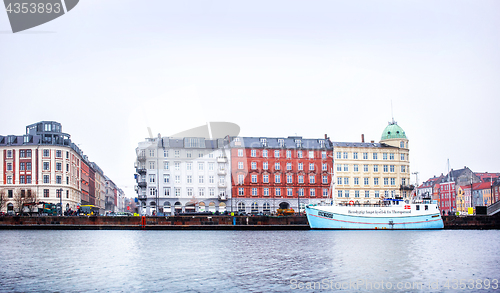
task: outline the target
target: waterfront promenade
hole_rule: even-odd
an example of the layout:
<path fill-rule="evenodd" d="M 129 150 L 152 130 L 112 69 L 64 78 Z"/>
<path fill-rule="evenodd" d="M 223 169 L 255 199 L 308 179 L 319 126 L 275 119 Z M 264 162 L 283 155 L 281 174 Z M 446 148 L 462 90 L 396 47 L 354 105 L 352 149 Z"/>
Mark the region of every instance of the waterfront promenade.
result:
<path fill-rule="evenodd" d="M 0 229 L 16 229 L 67 230 L 308 230 L 309 226 L 306 217 L 302 215 L 294 216 L 232 216 L 218 215 L 210 216 L 204 215 L 202 216 L 181 216 L 159 217 L 114 217 L 108 216 L 100 217 L 72 216 L 68 217 L 62 216 L 29 217 L 13 216 L 0 217 Z M 465 217 L 447 216 L 443 217 L 445 229 L 500 229 L 500 214 L 493 216 L 471 216 Z"/>

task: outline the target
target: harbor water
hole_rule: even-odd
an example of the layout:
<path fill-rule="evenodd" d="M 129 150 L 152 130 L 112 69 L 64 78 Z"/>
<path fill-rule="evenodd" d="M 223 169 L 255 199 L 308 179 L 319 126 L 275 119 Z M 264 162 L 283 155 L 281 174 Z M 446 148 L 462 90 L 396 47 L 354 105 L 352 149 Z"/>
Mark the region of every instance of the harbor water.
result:
<path fill-rule="evenodd" d="M 500 230 L 381 231 L 122 231 L 93 230 L 89 231 L 61 230 L 56 231 L 34 230 L 2 230 L 0 234 L 0 292 L 295 292 L 334 292 L 338 291 L 385 292 L 500 292 Z"/>

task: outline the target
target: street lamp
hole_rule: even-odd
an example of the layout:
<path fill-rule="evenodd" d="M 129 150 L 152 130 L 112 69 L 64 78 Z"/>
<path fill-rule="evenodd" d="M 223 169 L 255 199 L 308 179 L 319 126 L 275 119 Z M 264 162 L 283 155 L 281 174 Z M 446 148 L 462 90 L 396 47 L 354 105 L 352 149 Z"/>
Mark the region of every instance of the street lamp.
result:
<path fill-rule="evenodd" d="M 60 204 L 60 216 L 64 215 L 63 214 L 62 209 L 62 197 L 63 189 L 61 188 L 57 190 L 59 192 Z"/>

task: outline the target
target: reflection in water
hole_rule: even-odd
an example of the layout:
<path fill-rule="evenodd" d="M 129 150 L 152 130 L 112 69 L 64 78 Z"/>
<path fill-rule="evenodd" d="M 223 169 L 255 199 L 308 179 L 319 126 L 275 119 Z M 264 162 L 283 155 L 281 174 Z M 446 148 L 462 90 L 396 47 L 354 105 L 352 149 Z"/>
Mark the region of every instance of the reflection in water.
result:
<path fill-rule="evenodd" d="M 0 291 L 63 292 L 97 291 L 122 292 L 136 291 L 143 292 L 219 292 L 225 290 L 248 292 L 287 292 L 291 290 L 291 279 L 300 282 L 346 282 L 360 280 L 368 280 L 374 282 L 421 282 L 427 284 L 434 280 L 499 278 L 500 257 L 497 252 L 500 239 L 500 231 L 446 231 L 0 231 L 0 252 Z M 442 285 L 437 291 L 447 291 Z M 413 291 L 430 291 L 428 287 L 423 289 Z M 360 291 L 372 291 L 362 287 Z"/>

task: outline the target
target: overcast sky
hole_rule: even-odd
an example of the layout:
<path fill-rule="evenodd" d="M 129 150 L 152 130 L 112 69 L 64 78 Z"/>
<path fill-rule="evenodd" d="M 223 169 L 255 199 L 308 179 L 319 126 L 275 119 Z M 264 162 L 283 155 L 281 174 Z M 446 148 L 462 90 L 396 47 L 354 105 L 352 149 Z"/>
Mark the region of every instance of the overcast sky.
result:
<path fill-rule="evenodd" d="M 393 117 L 405 131 L 410 141 L 411 172 L 420 172 L 419 181 L 447 172 L 447 159 L 454 170 L 467 166 L 478 172 L 500 172 L 499 139 L 500 81 L 500 1 L 291 1 L 250 1 L 82 0 L 71 12 L 53 21 L 20 33 L 12 34 L 6 12 L 0 12 L 0 135 L 23 134 L 26 125 L 43 120 L 56 120 L 91 159 L 112 179 L 133 198 L 135 147 L 148 136 L 148 126 L 155 135 L 167 136 L 212 121 L 227 121 L 240 125 L 242 136 L 260 136 L 283 137 L 298 135 L 307 138 L 322 138 L 326 132 L 333 141 L 358 142 L 365 133 L 365 139 L 379 141 L 383 130 Z"/>

